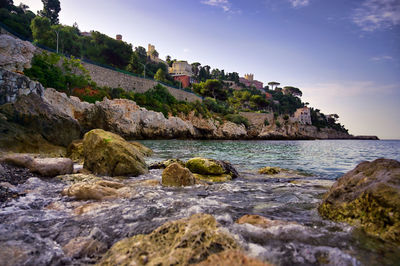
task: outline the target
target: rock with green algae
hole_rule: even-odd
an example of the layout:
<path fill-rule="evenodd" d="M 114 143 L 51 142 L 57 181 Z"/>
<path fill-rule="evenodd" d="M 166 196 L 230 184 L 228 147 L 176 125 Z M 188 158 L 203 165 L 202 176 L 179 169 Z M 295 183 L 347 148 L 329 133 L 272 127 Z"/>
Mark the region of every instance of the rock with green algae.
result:
<path fill-rule="evenodd" d="M 196 214 L 188 218 L 186 218 L 166 223 L 147 235 L 138 235 L 124 239 L 114 244 L 101 260 L 98 265 L 186 265 L 201 262 L 211 255 L 217 253 L 227 250 L 238 249 L 238 245 L 232 236 L 222 230 L 212 215 L 204 214 Z"/>
<path fill-rule="evenodd" d="M 198 157 L 190 159 L 186 164 L 186 167 L 192 172 L 195 178 L 206 181 L 217 182 L 223 182 L 228 181 L 239 176 L 236 170 L 229 162 L 211 159 L 205 158 Z"/>
<path fill-rule="evenodd" d="M 395 160 L 383 159 L 378 159 L 372 162 L 362 162 L 357 167 L 340 178 L 337 181 L 324 196 L 323 201 L 318 210 L 322 217 L 337 221 L 344 222 L 361 227 L 364 231 L 368 233 L 396 243 L 400 243 L 400 162 Z"/>
<path fill-rule="evenodd" d="M 83 147 L 83 140 L 75 140 L 69 144 L 67 148 L 67 151 L 66 156 L 75 162 L 79 163 L 83 163 L 84 162 Z"/>
<path fill-rule="evenodd" d="M 240 251 L 236 250 L 229 250 L 222 252 L 209 256 L 206 260 L 201 262 L 197 264 L 194 265 L 199 266 L 224 266 L 228 265 L 241 266 L 267 266 L 272 265 L 263 262 L 257 259 L 248 257 Z"/>
<path fill-rule="evenodd" d="M 95 129 L 85 134 L 83 141 L 84 161 L 84 168 L 96 174 L 112 176 L 137 176 L 148 172 L 147 166 L 141 153 L 132 145 L 131 145 L 121 137 L 113 133 L 105 131 L 101 129 Z"/>
<path fill-rule="evenodd" d="M 143 156 L 149 157 L 150 156 L 153 154 L 153 150 L 138 142 L 132 141 L 134 142 L 128 142 L 132 145 L 137 148 L 139 152 L 143 154 Z"/>
<path fill-rule="evenodd" d="M 190 186 L 195 184 L 195 180 L 192 173 L 191 173 L 189 169 L 183 167 L 179 164 L 178 163 L 174 163 L 170 165 L 163 171 L 162 176 L 162 185 L 165 186 L 172 186 L 176 187 L 185 186 Z"/>
<path fill-rule="evenodd" d="M 280 173 L 282 169 L 278 167 L 263 167 L 265 168 L 261 168 L 258 172 L 260 174 L 270 175 L 274 175 Z"/>

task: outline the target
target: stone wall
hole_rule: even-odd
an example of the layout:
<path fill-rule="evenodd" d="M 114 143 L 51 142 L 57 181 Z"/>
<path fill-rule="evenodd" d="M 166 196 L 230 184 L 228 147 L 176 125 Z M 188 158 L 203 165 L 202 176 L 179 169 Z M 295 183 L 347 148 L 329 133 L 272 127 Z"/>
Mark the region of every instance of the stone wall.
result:
<path fill-rule="evenodd" d="M 10 102 L 16 102 L 17 96 L 22 95 L 27 95 L 31 93 L 35 93 L 42 97 L 44 91 L 44 87 L 39 83 L 31 80 L 27 77 L 23 75 L 0 68 L 0 105 Z"/>
<path fill-rule="evenodd" d="M 109 87 L 114 88 L 120 87 L 128 91 L 132 91 L 140 93 L 144 93 L 158 84 L 156 81 L 142 78 L 130 75 L 84 62 L 83 61 L 83 66 L 88 70 L 93 81 L 94 81 L 100 86 L 105 86 Z M 192 93 L 170 87 L 164 85 L 168 90 L 176 99 L 186 101 L 192 102 L 197 101 L 202 101 L 202 98 Z"/>

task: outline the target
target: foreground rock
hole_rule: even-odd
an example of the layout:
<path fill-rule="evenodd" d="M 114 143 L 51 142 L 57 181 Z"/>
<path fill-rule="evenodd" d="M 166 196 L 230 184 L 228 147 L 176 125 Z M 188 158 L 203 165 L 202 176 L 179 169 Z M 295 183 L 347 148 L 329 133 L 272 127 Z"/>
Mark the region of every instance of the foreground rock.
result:
<path fill-rule="evenodd" d="M 26 68 L 31 68 L 31 60 L 33 56 L 36 49 L 30 42 L 21 40 L 5 34 L 0 34 L 0 67 L 4 68 L 10 71 L 22 71 Z"/>
<path fill-rule="evenodd" d="M 66 156 L 71 159 L 75 162 L 79 163 L 83 163 L 84 162 L 83 145 L 83 140 L 76 140 L 72 142 L 71 142 L 67 148 Z"/>
<path fill-rule="evenodd" d="M 147 166 L 141 153 L 132 145 L 116 134 L 99 129 L 95 129 L 85 134 L 83 142 L 84 158 L 84 168 L 96 174 L 112 176 L 137 176 L 148 172 Z"/>
<path fill-rule="evenodd" d="M 114 244 L 110 250 L 103 257 L 99 264 L 104 265 L 183 265 L 191 264 L 203 261 L 212 254 L 232 249 L 237 249 L 238 245 L 232 237 L 220 229 L 218 224 L 214 218 L 210 215 L 204 214 L 197 214 L 188 218 L 166 223 L 158 228 L 148 235 L 137 235 L 133 237 L 122 240 Z"/>
<path fill-rule="evenodd" d="M 400 162 L 394 160 L 384 159 L 378 159 L 372 162 L 362 162 L 357 167 L 340 178 L 331 188 L 328 193 L 324 196 L 322 204 L 318 208 L 320 214 L 325 218 L 349 223 L 353 225 L 360 226 L 367 232 L 382 238 L 388 240 L 400 243 Z"/>
<path fill-rule="evenodd" d="M 63 190 L 62 195 L 66 196 L 73 197 L 78 200 L 95 200 L 112 199 L 118 197 L 119 193 L 118 189 L 125 187 L 121 183 L 102 180 L 103 181 L 98 181 L 94 183 L 87 183 L 83 182 L 74 184 L 68 187 Z"/>
<path fill-rule="evenodd" d="M 241 252 L 236 250 L 226 250 L 228 251 L 221 252 L 210 256 L 204 261 L 197 264 L 195 265 L 198 266 L 223 266 L 227 265 L 242 266 L 266 266 L 270 265 L 256 259 L 248 257 Z"/>
<path fill-rule="evenodd" d="M 189 169 L 183 167 L 179 164 L 178 163 L 174 163 L 170 165 L 163 171 L 162 176 L 162 185 L 165 186 L 173 186 L 177 187 L 184 186 L 190 186 L 195 184 L 195 180 L 192 173 L 191 173 Z"/>
<path fill-rule="evenodd" d="M 29 169 L 30 172 L 38 174 L 45 177 L 53 177 L 59 175 L 71 174 L 73 171 L 73 163 L 71 159 L 65 158 L 40 158 L 38 154 L 9 154 L 2 157 L 1 161 L 8 164 Z"/>
<path fill-rule="evenodd" d="M 73 163 L 71 159 L 67 158 L 35 158 L 31 163 L 29 167 L 30 171 L 33 173 L 37 173 L 45 177 L 53 177 L 59 175 L 71 174 L 73 171 Z"/>
<path fill-rule="evenodd" d="M 186 167 L 193 173 L 195 178 L 206 181 L 217 182 L 225 182 L 238 177 L 238 174 L 234 167 L 228 162 L 211 159 L 197 157 L 191 159 L 186 163 Z"/>

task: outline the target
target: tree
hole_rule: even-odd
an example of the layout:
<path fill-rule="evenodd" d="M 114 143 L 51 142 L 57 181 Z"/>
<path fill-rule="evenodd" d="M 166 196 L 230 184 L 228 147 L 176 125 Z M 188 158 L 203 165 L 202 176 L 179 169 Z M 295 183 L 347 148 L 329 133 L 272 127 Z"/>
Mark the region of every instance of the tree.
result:
<path fill-rule="evenodd" d="M 56 40 L 55 42 L 54 32 L 52 32 L 51 28 L 51 24 L 50 20 L 46 17 L 41 17 L 37 16 L 31 21 L 31 25 L 30 25 L 34 41 L 40 44 L 54 49 Z"/>
<path fill-rule="evenodd" d="M 202 82 L 198 84 L 193 84 L 193 88 L 195 92 L 205 97 L 211 97 L 215 99 L 222 100 L 226 100 L 227 98 L 227 94 L 226 90 L 223 89 L 223 84 L 221 81 L 213 79 L 214 80 L 207 80 L 206 82 Z"/>
<path fill-rule="evenodd" d="M 276 87 L 280 85 L 280 83 L 279 82 L 271 81 L 273 82 L 269 82 L 268 84 L 271 88 L 271 90 L 273 90 L 275 86 Z"/>
<path fill-rule="evenodd" d="M 13 6 L 13 0 L 0 0 L 0 8 L 2 8 L 11 9 L 9 8 Z"/>
<path fill-rule="evenodd" d="M 45 17 L 49 18 L 52 24 L 58 24 L 59 22 L 58 15 L 61 10 L 60 4 L 59 0 L 42 0 L 44 6 L 42 11 L 40 11 L 40 15 Z"/>
<path fill-rule="evenodd" d="M 295 87 L 289 86 L 285 86 L 283 89 L 283 93 L 287 95 L 289 95 L 289 94 L 294 96 L 301 97 L 302 95 L 302 94 L 301 90 Z"/>
<path fill-rule="evenodd" d="M 154 79 L 159 81 L 164 82 L 166 81 L 166 75 L 163 69 L 161 68 L 159 68 L 156 73 L 154 77 Z"/>

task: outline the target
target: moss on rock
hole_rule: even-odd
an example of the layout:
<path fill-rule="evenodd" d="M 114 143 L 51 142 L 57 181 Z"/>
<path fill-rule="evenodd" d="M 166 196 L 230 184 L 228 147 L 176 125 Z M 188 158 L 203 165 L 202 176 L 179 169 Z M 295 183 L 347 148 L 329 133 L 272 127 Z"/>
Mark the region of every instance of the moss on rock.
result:
<path fill-rule="evenodd" d="M 282 169 L 278 167 L 263 167 L 265 168 L 261 168 L 258 172 L 260 174 L 270 175 L 274 175 L 280 173 Z"/>
<path fill-rule="evenodd" d="M 84 168 L 96 174 L 114 176 L 137 176 L 148 172 L 147 166 L 141 153 L 132 145 L 116 134 L 99 129 L 95 129 L 85 134 L 83 142 L 84 158 Z"/>
<path fill-rule="evenodd" d="M 165 186 L 176 186 L 174 187 L 187 186 L 194 185 L 195 181 L 193 175 L 190 171 L 189 169 L 183 167 L 179 164 L 178 163 L 174 163 L 170 165 L 163 171 L 162 176 L 162 185 Z"/>
<path fill-rule="evenodd" d="M 228 174 L 214 175 L 209 175 L 193 174 L 194 177 L 199 180 L 211 182 L 226 182 L 232 180 L 232 176 Z"/>
<path fill-rule="evenodd" d="M 337 221 L 346 222 L 353 225 L 362 227 L 368 233 L 400 244 L 400 162 L 393 160 L 383 159 L 379 159 L 372 162 L 365 162 L 361 163 L 353 170 L 349 172 L 338 180 L 324 197 L 323 201 L 318 210 L 322 217 Z"/>
<path fill-rule="evenodd" d="M 186 167 L 192 172 L 197 174 L 208 175 L 220 175 L 225 173 L 225 171 L 221 164 L 219 164 L 217 160 L 197 157 L 191 159 L 186 163 Z"/>
<path fill-rule="evenodd" d="M 211 255 L 217 253 L 227 250 L 237 249 L 239 247 L 233 237 L 222 231 L 216 221 L 211 215 L 205 214 L 195 214 L 189 218 L 168 222 L 154 230 L 153 232 L 147 235 L 138 235 L 124 239 L 114 244 L 98 264 L 101 265 L 186 265 L 201 262 Z"/>

